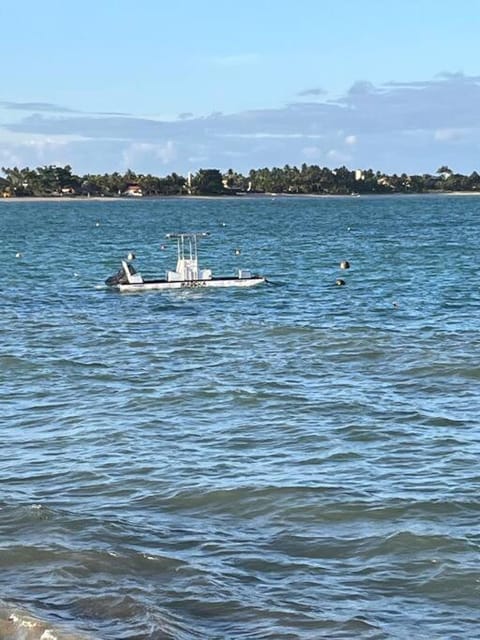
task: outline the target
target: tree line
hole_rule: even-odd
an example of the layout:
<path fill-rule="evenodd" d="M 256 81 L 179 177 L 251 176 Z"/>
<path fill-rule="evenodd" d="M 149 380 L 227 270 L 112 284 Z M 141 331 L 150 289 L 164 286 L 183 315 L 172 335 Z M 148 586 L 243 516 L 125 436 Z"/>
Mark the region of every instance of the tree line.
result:
<path fill-rule="evenodd" d="M 448 166 L 442 166 L 433 174 L 409 175 L 405 173 L 390 175 L 370 169 L 353 171 L 344 166 L 334 169 L 304 164 L 300 168 L 293 166 L 253 169 L 246 176 L 231 169 L 224 173 L 217 169 L 202 169 L 185 177 L 175 173 L 162 177 L 135 173 L 129 169 L 124 173 L 75 175 L 70 164 L 63 167 L 52 165 L 34 168 L 2 167 L 4 178 L 0 177 L 0 192 L 4 197 L 51 196 L 133 196 L 226 195 L 251 193 L 306 194 L 328 195 L 410 193 L 422 193 L 451 191 L 480 191 L 480 175 L 475 171 L 468 176 L 453 172 Z"/>

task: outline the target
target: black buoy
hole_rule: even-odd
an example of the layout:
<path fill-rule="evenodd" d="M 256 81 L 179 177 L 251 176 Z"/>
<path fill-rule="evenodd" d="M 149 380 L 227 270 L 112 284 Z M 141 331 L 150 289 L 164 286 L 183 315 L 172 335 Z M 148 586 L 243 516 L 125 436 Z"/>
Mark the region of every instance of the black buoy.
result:
<path fill-rule="evenodd" d="M 350 267 L 350 263 L 346 260 L 344 260 L 340 262 L 340 268 L 343 269 L 349 269 Z"/>

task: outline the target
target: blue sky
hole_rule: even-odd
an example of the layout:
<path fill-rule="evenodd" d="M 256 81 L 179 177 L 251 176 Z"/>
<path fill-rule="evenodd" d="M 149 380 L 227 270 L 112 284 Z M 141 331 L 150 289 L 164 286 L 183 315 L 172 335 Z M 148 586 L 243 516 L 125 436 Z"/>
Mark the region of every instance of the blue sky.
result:
<path fill-rule="evenodd" d="M 405 0 L 401 3 L 376 0 L 340 0 L 325 2 L 321 0 L 245 0 L 241 3 L 185 0 L 177 3 L 154 0 L 102 0 L 71 3 L 55 0 L 0 4 L 2 79 L 0 98 L 0 166 L 72 165 L 74 173 L 126 171 L 164 175 L 214 167 L 247 172 L 250 168 L 310 164 L 333 167 L 368 168 L 389 172 L 432 173 L 444 163 L 460 173 L 480 170 L 480 4 L 475 0 Z"/>

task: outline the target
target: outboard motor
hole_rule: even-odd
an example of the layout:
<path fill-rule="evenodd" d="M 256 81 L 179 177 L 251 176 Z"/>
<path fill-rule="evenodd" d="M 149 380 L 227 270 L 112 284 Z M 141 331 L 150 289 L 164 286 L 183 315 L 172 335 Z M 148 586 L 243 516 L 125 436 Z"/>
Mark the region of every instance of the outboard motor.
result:
<path fill-rule="evenodd" d="M 114 286 L 120 284 L 126 284 L 129 282 L 128 277 L 125 271 L 123 264 L 122 265 L 118 272 L 105 280 L 105 284 L 108 286 Z M 131 264 L 127 264 L 127 268 L 128 268 L 131 275 L 136 274 L 136 270 Z"/>

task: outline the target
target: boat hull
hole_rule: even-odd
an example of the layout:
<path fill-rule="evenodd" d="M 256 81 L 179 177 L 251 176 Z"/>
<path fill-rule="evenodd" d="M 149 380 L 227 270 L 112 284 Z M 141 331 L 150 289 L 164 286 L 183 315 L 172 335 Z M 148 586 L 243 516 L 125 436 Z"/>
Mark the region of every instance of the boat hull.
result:
<path fill-rule="evenodd" d="M 139 283 L 119 283 L 112 286 L 120 292 L 157 291 L 180 290 L 214 288 L 241 287 L 251 287 L 263 283 L 267 280 L 261 276 L 255 276 L 248 278 L 240 278 L 236 277 L 226 278 L 214 278 L 206 280 L 175 281 L 159 280 L 145 280 Z"/>

